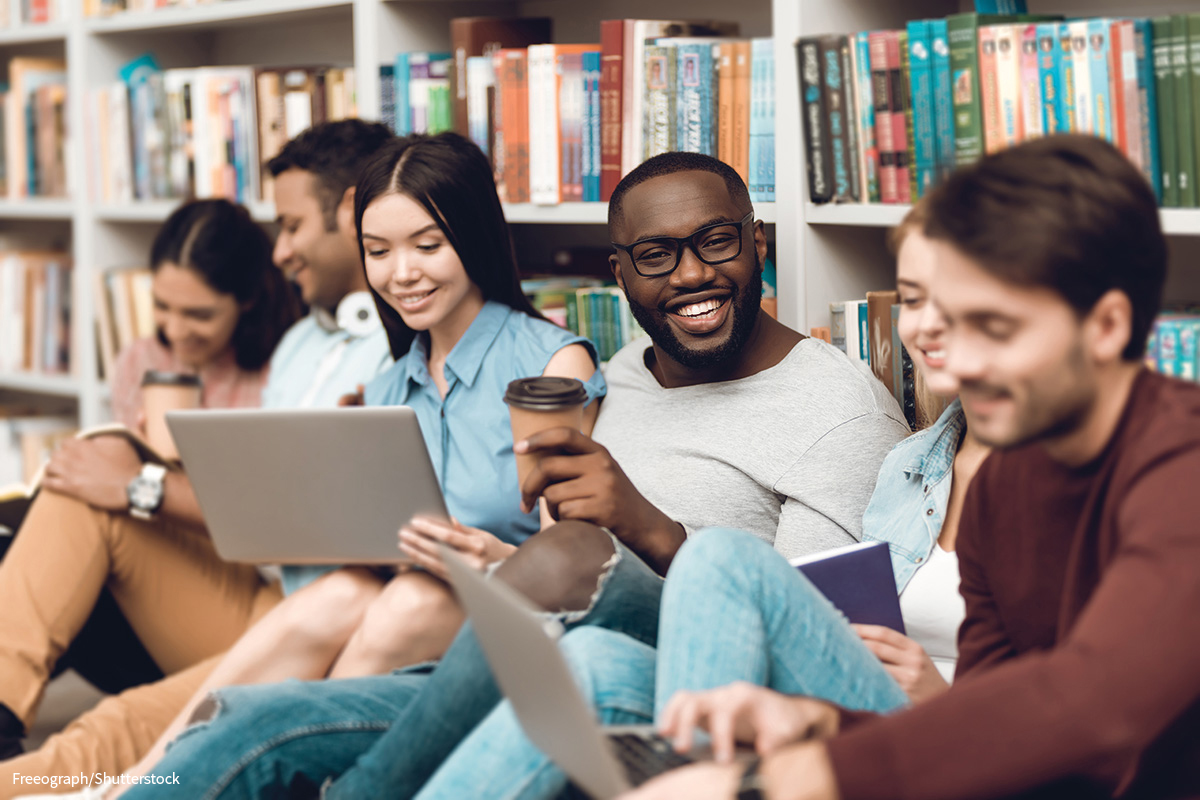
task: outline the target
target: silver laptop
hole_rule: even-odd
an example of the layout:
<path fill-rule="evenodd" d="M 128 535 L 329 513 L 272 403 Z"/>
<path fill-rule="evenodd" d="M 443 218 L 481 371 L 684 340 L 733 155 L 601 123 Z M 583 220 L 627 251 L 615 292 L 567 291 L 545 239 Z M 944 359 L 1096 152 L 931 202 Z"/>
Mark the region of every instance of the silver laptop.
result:
<path fill-rule="evenodd" d="M 225 560 L 256 563 L 313 564 L 393 564 L 405 560 L 398 549 L 397 530 L 415 515 L 449 516 L 414 411 L 403 406 L 312 410 L 219 410 L 173 411 L 167 414 L 168 425 L 198 500 L 217 551 Z"/>
<path fill-rule="evenodd" d="M 496 680 L 510 702 L 527 737 L 594 800 L 607 800 L 666 770 L 710 754 L 707 748 L 682 757 L 648 725 L 599 727 L 556 644 L 563 627 L 537 610 L 523 597 L 501 581 L 489 580 L 467 565 L 444 544 L 440 549 L 457 596 L 467 611 Z"/>

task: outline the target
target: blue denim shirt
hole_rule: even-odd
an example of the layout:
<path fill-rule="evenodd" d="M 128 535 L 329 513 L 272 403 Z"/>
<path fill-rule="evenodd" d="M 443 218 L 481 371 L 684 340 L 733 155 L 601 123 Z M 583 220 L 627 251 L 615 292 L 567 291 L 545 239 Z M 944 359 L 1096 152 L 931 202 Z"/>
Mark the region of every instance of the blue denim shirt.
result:
<path fill-rule="evenodd" d="M 568 344 L 583 343 L 596 358 L 591 342 L 545 320 L 540 320 L 495 301 L 487 301 L 445 360 L 444 373 L 449 389 L 443 399 L 429 372 L 425 338 L 418 335 L 407 354 L 365 387 L 365 403 L 372 406 L 401 405 L 413 407 L 449 512 L 465 525 L 489 531 L 508 543 L 519 544 L 541 527 L 537 508 L 527 514 L 521 511 L 509 411 L 502 399 L 509 380 L 541 375 L 552 356 Z M 284 591 L 290 593 L 333 567 L 293 567 L 284 569 Z M 599 369 L 585 384 L 589 403 L 604 395 L 607 388 Z"/>
<path fill-rule="evenodd" d="M 947 509 L 952 481 L 954 459 L 967 423 L 957 398 L 930 427 L 907 438 L 895 445 L 882 464 L 874 491 L 863 518 L 863 541 L 884 541 L 889 545 L 898 592 L 902 591 L 917 569 L 925 563 L 938 539 Z"/>

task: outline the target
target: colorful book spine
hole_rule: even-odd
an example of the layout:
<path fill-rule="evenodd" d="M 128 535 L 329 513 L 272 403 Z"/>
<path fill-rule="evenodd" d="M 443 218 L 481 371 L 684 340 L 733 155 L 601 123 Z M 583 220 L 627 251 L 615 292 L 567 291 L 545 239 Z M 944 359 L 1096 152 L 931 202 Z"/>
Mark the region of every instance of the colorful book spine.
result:
<path fill-rule="evenodd" d="M 978 64 L 985 153 L 993 153 L 1001 149 L 1005 144 L 1002 130 L 999 83 L 996 54 L 997 44 L 996 36 L 997 26 L 983 26 L 978 29 Z"/>
<path fill-rule="evenodd" d="M 393 73 L 393 91 L 395 106 L 394 130 L 399 136 L 407 135 L 413 131 L 410 106 L 409 89 L 411 78 L 409 59 L 409 53 L 398 53 L 395 59 Z"/>
<path fill-rule="evenodd" d="M 911 96 L 908 76 L 909 72 L 909 53 L 906 30 L 888 32 L 888 61 L 897 66 L 892 75 L 896 103 L 899 113 L 893 113 L 894 143 L 903 142 L 902 146 L 898 148 L 897 175 L 897 185 L 900 203 L 906 204 L 912 202 L 915 189 L 914 164 L 915 160 Z"/>
<path fill-rule="evenodd" d="M 600 81 L 602 65 L 602 54 L 599 50 L 583 53 L 583 68 L 585 88 L 585 114 L 583 132 L 583 167 L 582 171 L 583 189 L 583 201 L 588 202 L 601 201 L 600 181 L 601 177 L 601 104 Z"/>
<path fill-rule="evenodd" d="M 1002 147 L 1010 147 L 1020 142 L 1023 137 L 1023 123 L 1021 115 L 1020 78 L 1020 67 L 1021 27 L 1016 25 L 995 26 L 996 36 L 996 72 L 997 100 Z"/>
<path fill-rule="evenodd" d="M 893 126 L 892 121 L 894 92 L 891 85 L 886 36 L 887 31 L 875 31 L 869 33 L 869 49 L 876 136 L 880 159 L 879 177 L 881 202 L 891 204 L 899 203 L 897 168 L 897 148 L 893 140 Z"/>
<path fill-rule="evenodd" d="M 1111 46 L 1110 39 L 1111 20 L 1102 18 L 1088 21 L 1088 55 L 1092 110 L 1093 134 L 1110 142 L 1116 142 L 1113 114 L 1113 101 L 1111 88 L 1109 63 Z"/>
<path fill-rule="evenodd" d="M 814 203 L 828 202 L 833 196 L 830 168 L 831 156 L 822 88 L 820 45 L 816 38 L 801 38 L 796 44 L 804 137 L 809 200 Z M 724 80 L 721 89 L 724 95 Z"/>
<path fill-rule="evenodd" d="M 825 108 L 828 124 L 834 197 L 835 202 L 856 199 L 856 189 L 853 190 L 849 165 L 848 128 L 850 121 L 847 116 L 845 83 L 842 74 L 840 43 L 838 36 L 828 35 L 819 37 Z"/>
<path fill-rule="evenodd" d="M 774 154 L 775 150 L 774 43 L 770 38 L 752 39 L 752 59 L 751 94 L 758 104 L 752 103 L 750 142 L 750 191 L 752 200 L 760 202 L 775 202 L 775 188 Z M 704 96 L 705 127 L 709 137 L 709 154 L 715 155 L 716 145 L 712 138 L 713 127 L 712 118 L 715 63 L 712 57 L 713 47 L 709 45 L 707 67 L 704 73 L 707 90 Z M 855 127 L 852 116 L 847 126 L 852 139 L 852 147 L 856 147 Z M 857 185 L 857 160 L 851 158 L 852 182 Z M 843 66 L 847 54 L 843 50 Z"/>
<path fill-rule="evenodd" d="M 991 19 L 975 13 L 964 13 L 947 16 L 948 33 L 953 89 L 955 144 L 955 160 L 957 167 L 972 163 L 981 157 L 984 151 L 983 107 L 981 97 L 979 67 L 979 31 L 981 23 L 986 25 Z"/>
<path fill-rule="evenodd" d="M 839 40 L 839 52 L 845 101 L 845 122 L 847 134 L 847 160 L 850 174 L 851 196 L 855 201 L 863 200 L 866 196 L 861 190 L 862 183 L 861 162 L 858 156 L 860 149 L 856 92 L 857 85 L 854 77 L 851 54 L 852 50 L 849 37 L 841 36 Z M 766 101 L 768 105 L 773 106 L 768 97 Z M 771 55 L 768 53 L 764 56 L 769 60 Z"/>
<path fill-rule="evenodd" d="M 1132 20 L 1113 20 L 1110 27 L 1110 54 L 1109 65 L 1112 88 L 1115 140 L 1117 145 L 1143 173 L 1148 174 L 1141 134 L 1141 116 L 1139 100 L 1135 28 Z"/>
<path fill-rule="evenodd" d="M 646 83 L 644 89 L 644 104 L 645 114 L 643 125 L 644 158 L 647 159 L 675 149 L 675 48 L 670 46 L 647 45 L 645 49 L 645 67 Z"/>
<path fill-rule="evenodd" d="M 880 202 L 879 175 L 879 153 L 876 134 L 875 112 L 868 40 L 868 33 L 860 32 L 854 38 L 855 78 L 857 86 L 859 139 L 861 154 L 861 171 L 864 189 L 860 195 L 870 202 Z"/>
<path fill-rule="evenodd" d="M 386 125 L 395 133 L 396 127 L 395 82 L 394 78 L 395 72 L 394 64 L 386 64 L 379 67 L 380 86 L 380 121 Z"/>
<path fill-rule="evenodd" d="M 1043 131 L 1047 136 L 1065 132 L 1069 127 L 1065 114 L 1065 108 L 1062 103 L 1061 76 L 1061 52 L 1057 45 L 1056 26 L 1053 22 L 1037 24 L 1039 80 L 1042 110 L 1041 115 Z"/>
<path fill-rule="evenodd" d="M 936 143 L 936 168 L 938 180 L 944 179 L 955 169 L 954 116 L 950 59 L 947 25 L 944 19 L 930 20 L 931 52 L 931 71 L 933 88 Z"/>
<path fill-rule="evenodd" d="M 1144 164 L 1147 176 L 1161 205 L 1163 201 L 1162 172 L 1160 142 L 1160 130 L 1158 122 L 1157 84 L 1153 59 L 1152 23 L 1146 19 L 1134 19 L 1136 57 L 1137 61 L 1138 101 Z"/>
<path fill-rule="evenodd" d="M 622 176 L 622 116 L 624 76 L 624 28 L 626 20 L 603 20 L 600 25 L 601 53 L 600 97 L 601 108 L 600 121 L 601 126 L 600 137 L 601 159 L 600 200 L 607 203 Z"/>
<path fill-rule="evenodd" d="M 1175 92 L 1175 73 L 1172 62 L 1174 46 L 1172 26 L 1170 17 L 1157 17 L 1152 22 L 1153 61 L 1154 65 L 1160 152 L 1160 169 L 1162 192 L 1162 205 L 1169 208 L 1180 207 L 1179 183 L 1179 158 L 1178 127 L 1176 123 Z"/>
<path fill-rule="evenodd" d="M 1200 14 L 1189 14 L 1184 19 L 1184 25 L 1187 31 L 1189 70 L 1188 80 L 1190 87 L 1188 102 L 1190 106 L 1192 123 L 1192 132 L 1190 153 L 1192 170 L 1189 174 L 1191 191 L 1196 201 L 1196 205 L 1200 205 Z M 1178 112 L 1183 115 L 1187 111 L 1182 105 Z M 1181 142 L 1190 141 L 1181 138 Z"/>
<path fill-rule="evenodd" d="M 1092 98 L 1091 67 L 1088 49 L 1088 20 L 1069 22 L 1073 60 L 1074 82 L 1075 133 L 1095 134 L 1094 107 Z"/>
<path fill-rule="evenodd" d="M 934 99 L 932 57 L 932 39 L 929 20 L 909 21 L 907 26 L 908 40 L 910 94 L 912 102 L 913 137 L 915 157 L 911 172 L 915 177 L 914 201 L 923 196 L 933 184 L 936 173 L 936 125 L 934 117 Z"/>
<path fill-rule="evenodd" d="M 1020 33 L 1020 108 L 1023 140 L 1045 135 L 1042 120 L 1042 106 L 1037 24 L 1024 24 L 1015 27 Z"/>
<path fill-rule="evenodd" d="M 1060 68 L 1060 98 L 1061 118 L 1065 120 L 1065 126 L 1059 132 L 1067 133 L 1079 131 L 1075 105 L 1075 58 L 1070 27 L 1069 23 L 1061 23 L 1057 25 L 1058 45 L 1058 61 Z"/>
<path fill-rule="evenodd" d="M 713 80 L 713 46 L 710 42 L 682 43 L 675 45 L 676 142 L 675 149 L 716 156 L 716 147 L 713 135 L 712 113 L 714 92 Z M 762 120 L 755 120 L 754 112 L 761 103 L 752 103 L 752 126 L 762 127 Z"/>
<path fill-rule="evenodd" d="M 1177 129 L 1178 157 L 1179 170 L 1178 175 L 1179 205 L 1185 208 L 1196 208 L 1198 204 L 1196 180 L 1197 176 L 1196 167 L 1197 160 L 1192 105 L 1192 74 L 1189 61 L 1188 22 L 1184 15 L 1176 15 L 1171 18 L 1172 32 L 1172 64 L 1175 80 L 1175 114 Z"/>
<path fill-rule="evenodd" d="M 745 182 L 749 184 L 749 138 L 751 59 L 751 43 L 747 41 L 738 41 L 734 43 L 733 62 L 733 116 L 732 133 L 733 139 L 730 165 L 735 169 Z"/>

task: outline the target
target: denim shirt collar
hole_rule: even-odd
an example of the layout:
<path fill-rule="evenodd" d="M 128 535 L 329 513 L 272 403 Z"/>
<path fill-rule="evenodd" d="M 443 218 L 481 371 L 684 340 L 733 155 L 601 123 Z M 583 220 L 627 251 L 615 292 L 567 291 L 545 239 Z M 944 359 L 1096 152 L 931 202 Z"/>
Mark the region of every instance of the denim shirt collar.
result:
<path fill-rule="evenodd" d="M 923 477 L 928 484 L 935 484 L 941 481 L 952 468 L 959 444 L 966 425 L 961 409 L 961 402 L 956 398 L 929 428 L 917 435 L 933 442 L 926 448 L 914 448 L 910 458 L 903 467 L 906 477 L 917 475 Z"/>
<path fill-rule="evenodd" d="M 505 304 L 490 300 L 485 303 L 468 328 L 446 358 L 445 367 L 447 382 L 460 381 L 470 387 L 474 385 L 486 356 L 513 310 Z M 406 399 L 414 384 L 423 387 L 428 386 L 432 380 L 428 368 L 428 350 L 425 336 L 419 334 L 414 339 L 406 359 Z"/>

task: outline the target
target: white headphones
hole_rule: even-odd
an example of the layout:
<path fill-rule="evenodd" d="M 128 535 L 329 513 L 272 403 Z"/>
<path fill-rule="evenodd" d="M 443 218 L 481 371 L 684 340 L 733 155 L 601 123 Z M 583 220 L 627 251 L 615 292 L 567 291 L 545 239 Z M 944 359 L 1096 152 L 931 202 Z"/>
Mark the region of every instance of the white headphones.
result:
<path fill-rule="evenodd" d="M 356 337 L 364 337 L 378 330 L 382 324 L 376 307 L 370 292 L 361 291 L 352 293 L 343 298 L 336 309 L 336 321 L 338 328 Z"/>

